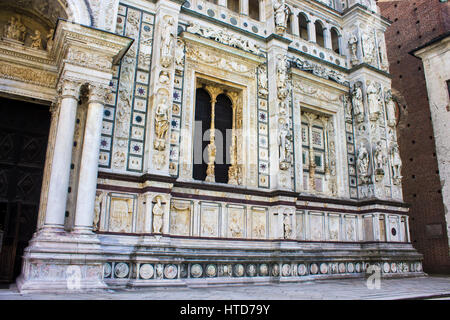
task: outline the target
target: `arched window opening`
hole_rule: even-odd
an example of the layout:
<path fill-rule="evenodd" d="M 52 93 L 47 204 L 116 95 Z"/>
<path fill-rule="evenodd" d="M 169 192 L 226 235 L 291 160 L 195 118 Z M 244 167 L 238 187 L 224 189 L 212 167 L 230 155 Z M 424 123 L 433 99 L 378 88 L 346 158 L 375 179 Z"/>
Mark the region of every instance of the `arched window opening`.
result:
<path fill-rule="evenodd" d="M 309 39 L 308 34 L 308 20 L 306 16 L 302 13 L 300 13 L 298 17 L 299 17 L 299 33 L 301 38 L 305 40 L 307 40 Z"/>
<path fill-rule="evenodd" d="M 292 22 L 293 18 L 292 14 L 288 16 L 286 29 L 287 33 L 292 35 L 293 33 L 293 29 Z"/>
<path fill-rule="evenodd" d="M 209 142 L 209 130 L 211 126 L 211 98 L 206 89 L 200 88 L 196 90 L 195 120 L 195 127 L 193 143 L 194 144 L 193 165 L 193 178 L 196 180 L 200 180 L 204 181 L 206 179 L 206 175 L 208 155 L 207 150 Z"/>
<path fill-rule="evenodd" d="M 320 21 L 316 21 L 315 24 L 316 42 L 319 46 L 324 47 L 324 29 L 322 24 Z"/>
<path fill-rule="evenodd" d="M 214 108 L 214 144 L 216 148 L 214 166 L 214 181 L 220 183 L 228 183 L 229 177 L 229 170 L 231 162 L 230 148 L 232 144 L 233 116 L 233 107 L 232 102 L 228 96 L 223 93 L 217 96 Z M 211 97 L 207 90 L 200 88 L 196 90 L 195 126 L 194 133 L 193 179 L 196 180 L 206 181 L 207 176 L 209 157 L 208 147 L 211 142 L 211 134 L 212 108 Z"/>
<path fill-rule="evenodd" d="M 227 3 L 227 8 L 237 13 L 239 13 L 240 9 L 240 5 L 239 0 L 228 0 Z"/>
<path fill-rule="evenodd" d="M 249 14 L 250 18 L 257 20 L 260 20 L 259 13 L 260 10 L 259 5 L 260 0 L 249 0 Z"/>
<path fill-rule="evenodd" d="M 331 35 L 332 49 L 335 53 L 340 54 L 339 39 L 339 34 L 337 30 L 333 27 L 331 30 Z"/>

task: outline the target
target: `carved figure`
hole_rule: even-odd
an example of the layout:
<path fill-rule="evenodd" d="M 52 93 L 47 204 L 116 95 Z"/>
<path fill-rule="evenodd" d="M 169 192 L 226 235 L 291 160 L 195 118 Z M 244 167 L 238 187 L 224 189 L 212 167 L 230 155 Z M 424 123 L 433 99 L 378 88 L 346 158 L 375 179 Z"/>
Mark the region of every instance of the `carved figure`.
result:
<path fill-rule="evenodd" d="M 172 54 L 172 49 L 174 42 L 175 35 L 173 31 L 174 23 L 174 18 L 166 15 L 161 34 L 161 55 L 160 60 L 162 67 L 167 68 L 171 65 L 173 57 Z"/>
<path fill-rule="evenodd" d="M 396 106 L 394 101 L 393 100 L 392 94 L 391 90 L 387 90 L 385 94 L 385 100 L 387 115 L 388 121 L 387 119 L 387 124 L 392 127 L 396 127 L 395 126 L 397 122 L 396 115 Z"/>
<path fill-rule="evenodd" d="M 358 39 L 355 34 L 354 35 L 353 33 L 348 42 L 349 47 L 351 56 L 351 61 L 352 65 L 354 65 L 358 63 L 357 50 L 358 43 Z"/>
<path fill-rule="evenodd" d="M 6 38 L 22 42 L 24 41 L 25 33 L 26 29 L 24 25 L 20 22 L 20 17 L 15 18 L 17 17 L 12 16 L 10 19 L 9 23 L 5 26 L 5 30 L 4 35 Z"/>
<path fill-rule="evenodd" d="M 401 175 L 402 163 L 399 152 L 399 148 L 397 143 L 394 143 L 391 149 L 390 155 L 391 159 L 391 164 L 393 175 L 393 181 L 395 185 L 399 185 L 401 182 L 402 177 Z"/>
<path fill-rule="evenodd" d="M 355 116 L 357 122 L 362 122 L 364 119 L 364 115 L 363 96 L 362 91 L 360 83 L 355 83 L 352 93 L 352 100 L 354 116 Z"/>
<path fill-rule="evenodd" d="M 167 132 L 169 128 L 169 115 L 168 111 L 170 106 L 167 101 L 167 96 L 162 96 L 157 106 L 155 113 L 155 134 L 154 149 L 161 151 L 165 150 L 165 143 Z"/>
<path fill-rule="evenodd" d="M 369 154 L 363 142 L 360 142 L 360 147 L 358 151 L 357 164 L 358 172 L 360 176 L 362 182 L 365 183 L 367 182 L 369 165 Z"/>
<path fill-rule="evenodd" d="M 41 36 L 41 32 L 39 30 L 35 30 L 35 32 L 34 36 L 30 36 L 30 38 L 32 41 L 31 45 L 30 46 L 31 48 L 40 49 L 41 49 L 42 43 Z"/>
<path fill-rule="evenodd" d="M 46 39 L 47 42 L 46 47 L 47 51 L 51 51 L 52 47 L 53 47 L 53 43 L 54 29 L 51 29 L 49 33 L 47 34 Z"/>
<path fill-rule="evenodd" d="M 350 98 L 351 97 L 347 94 L 344 94 L 343 96 L 343 100 L 344 108 L 345 118 L 347 121 L 351 121 L 352 119 L 352 104 Z"/>
<path fill-rule="evenodd" d="M 283 235 L 284 239 L 290 239 L 292 235 L 292 228 L 290 216 L 287 214 L 285 214 L 283 220 Z"/>
<path fill-rule="evenodd" d="M 154 201 L 152 202 L 154 203 L 152 211 L 153 217 L 153 233 L 162 233 L 164 209 L 162 201 L 161 196 L 156 196 Z"/>
<path fill-rule="evenodd" d="M 285 123 L 281 125 L 279 139 L 280 164 L 280 169 L 283 170 L 287 170 L 289 167 L 291 163 L 291 143 L 290 139 L 291 139 L 289 124 L 290 123 L 286 122 Z"/>
<path fill-rule="evenodd" d="M 369 119 L 373 121 L 377 120 L 380 114 L 381 110 L 380 96 L 379 89 L 376 84 L 375 81 L 371 81 L 367 88 L 367 95 L 369 111 Z"/>
<path fill-rule="evenodd" d="M 285 0 L 274 0 L 273 3 L 274 15 L 275 21 L 276 33 L 280 35 L 283 35 L 286 30 L 287 26 L 287 21 L 290 14 L 290 10 L 286 3 L 285 4 Z"/>
<path fill-rule="evenodd" d="M 267 71 L 265 66 L 263 65 L 258 68 L 258 81 L 259 89 L 258 87 L 259 93 L 259 95 L 264 98 L 266 98 L 268 94 L 268 84 Z"/>

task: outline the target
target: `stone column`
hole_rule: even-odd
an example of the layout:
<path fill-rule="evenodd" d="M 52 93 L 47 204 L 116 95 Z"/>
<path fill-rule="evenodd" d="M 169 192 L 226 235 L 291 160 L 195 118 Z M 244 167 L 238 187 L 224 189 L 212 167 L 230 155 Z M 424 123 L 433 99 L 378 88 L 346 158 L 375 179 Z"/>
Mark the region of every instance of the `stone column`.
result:
<path fill-rule="evenodd" d="M 330 27 L 326 27 L 325 29 L 324 27 L 324 40 L 325 48 L 330 49 L 332 49 L 332 41 L 331 36 Z"/>
<path fill-rule="evenodd" d="M 293 13 L 292 16 L 291 24 L 292 28 L 292 34 L 295 36 L 299 36 L 299 22 L 298 15 L 297 13 Z"/>
<path fill-rule="evenodd" d="M 76 207 L 74 229 L 75 232 L 86 233 L 91 233 L 92 231 L 94 209 L 96 185 L 97 185 L 98 163 L 104 104 L 104 98 L 107 90 L 101 86 L 89 85 L 89 98 L 87 115 L 81 159 Z"/>
<path fill-rule="evenodd" d="M 55 112 L 60 114 L 54 115 L 58 117 L 57 124 L 56 135 L 54 144 L 53 157 L 46 161 L 51 161 L 47 195 L 47 205 L 45 209 L 45 213 L 44 228 L 54 228 L 57 230 L 62 231 L 64 227 L 65 214 L 69 183 L 73 142 L 76 114 L 81 84 L 70 80 L 62 80 L 60 84 L 60 103 Z"/>
<path fill-rule="evenodd" d="M 316 42 L 316 38 L 315 27 L 314 23 L 311 19 L 309 22 L 308 20 L 308 38 L 310 42 Z"/>
<path fill-rule="evenodd" d="M 249 13 L 249 0 L 240 0 L 240 13 L 244 15 L 248 15 Z"/>
<path fill-rule="evenodd" d="M 266 17 L 265 2 L 264 0 L 259 0 L 259 19 L 261 22 L 265 22 L 266 21 Z"/>

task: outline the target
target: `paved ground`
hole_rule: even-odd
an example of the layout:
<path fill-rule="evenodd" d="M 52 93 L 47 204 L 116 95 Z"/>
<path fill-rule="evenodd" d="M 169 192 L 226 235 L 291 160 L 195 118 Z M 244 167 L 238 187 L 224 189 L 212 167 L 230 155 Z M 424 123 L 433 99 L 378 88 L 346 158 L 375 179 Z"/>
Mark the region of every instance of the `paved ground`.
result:
<path fill-rule="evenodd" d="M 327 300 L 342 299 L 346 300 L 363 299 L 391 300 L 396 299 L 450 299 L 450 276 L 432 276 L 416 278 L 396 279 L 382 279 L 380 289 L 368 289 L 365 279 L 327 280 L 290 284 L 253 285 L 217 287 L 191 288 L 187 287 L 157 288 L 150 288 L 135 290 L 111 290 L 107 292 L 93 293 L 47 294 L 20 294 L 14 287 L 9 289 L 0 289 L 0 300 L 50 300 L 55 299 L 74 300 L 114 300 L 118 299 L 135 300 L 228 300 L 232 299 L 245 300 L 289 300 L 293 299 L 318 300 Z"/>

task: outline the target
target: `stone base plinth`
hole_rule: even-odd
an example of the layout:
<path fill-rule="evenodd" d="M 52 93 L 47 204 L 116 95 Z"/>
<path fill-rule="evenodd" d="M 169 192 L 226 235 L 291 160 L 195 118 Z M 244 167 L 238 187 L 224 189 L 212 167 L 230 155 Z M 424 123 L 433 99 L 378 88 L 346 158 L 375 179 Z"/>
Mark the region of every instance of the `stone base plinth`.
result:
<path fill-rule="evenodd" d="M 17 280 L 17 287 L 21 293 L 34 292 L 69 292 L 101 290 L 107 288 L 103 280 L 103 266 L 100 242 L 95 234 L 86 235 L 61 232 L 56 232 L 38 231 L 30 242 L 24 253 L 22 269 L 22 273 Z"/>

